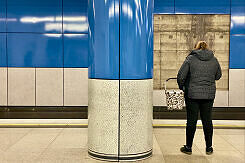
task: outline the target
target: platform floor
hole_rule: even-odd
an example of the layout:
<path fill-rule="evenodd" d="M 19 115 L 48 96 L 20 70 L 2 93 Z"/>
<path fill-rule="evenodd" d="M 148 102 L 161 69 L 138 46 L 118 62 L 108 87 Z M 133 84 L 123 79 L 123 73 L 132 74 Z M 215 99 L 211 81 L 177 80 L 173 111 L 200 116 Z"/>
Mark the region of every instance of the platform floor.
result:
<path fill-rule="evenodd" d="M 101 162 L 90 158 L 87 154 L 87 128 L 0 128 L 0 163 L 24 162 L 33 163 L 39 162 L 48 163 L 92 163 Z M 202 129 L 198 129 L 195 136 L 192 155 L 186 155 L 179 152 L 179 148 L 185 143 L 185 128 L 154 128 L 154 153 L 152 158 L 137 162 L 152 163 L 196 163 L 245 163 L 245 129 L 214 129 L 214 154 L 209 156 L 205 154 L 205 144 Z"/>

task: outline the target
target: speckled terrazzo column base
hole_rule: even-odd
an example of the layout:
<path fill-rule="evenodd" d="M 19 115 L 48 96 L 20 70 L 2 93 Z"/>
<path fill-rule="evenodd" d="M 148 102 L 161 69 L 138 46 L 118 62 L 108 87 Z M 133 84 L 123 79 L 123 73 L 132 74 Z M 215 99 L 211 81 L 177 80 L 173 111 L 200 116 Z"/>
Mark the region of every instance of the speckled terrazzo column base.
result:
<path fill-rule="evenodd" d="M 88 86 L 88 145 L 89 151 L 95 153 L 103 155 L 107 155 L 111 157 L 117 157 L 118 153 L 118 131 L 119 109 L 119 80 L 107 80 L 93 79 L 89 79 Z"/>
<path fill-rule="evenodd" d="M 111 80 L 89 79 L 89 108 L 88 112 L 89 114 L 88 118 L 89 122 L 88 131 L 88 152 L 91 157 L 102 160 L 112 161 L 116 161 L 120 160 L 129 161 L 145 159 L 152 155 L 152 101 L 153 83 L 152 79 L 142 80 L 120 80 L 120 87 L 119 84 L 119 80 Z"/>
<path fill-rule="evenodd" d="M 148 79 L 146 80 L 121 80 L 120 83 L 120 155 L 132 155 L 140 153 L 146 153 L 152 150 L 152 132 L 153 106 L 152 102 L 153 86 L 153 79 Z"/>

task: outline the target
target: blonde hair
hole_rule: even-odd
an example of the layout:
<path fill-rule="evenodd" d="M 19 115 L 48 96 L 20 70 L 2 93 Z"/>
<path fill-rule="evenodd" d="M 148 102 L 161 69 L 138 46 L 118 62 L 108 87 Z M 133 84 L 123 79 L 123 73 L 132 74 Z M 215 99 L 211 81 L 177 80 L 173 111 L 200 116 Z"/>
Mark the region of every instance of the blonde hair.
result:
<path fill-rule="evenodd" d="M 208 44 L 204 41 L 199 41 L 195 46 L 194 48 L 197 50 L 201 49 L 202 50 L 208 49 Z"/>

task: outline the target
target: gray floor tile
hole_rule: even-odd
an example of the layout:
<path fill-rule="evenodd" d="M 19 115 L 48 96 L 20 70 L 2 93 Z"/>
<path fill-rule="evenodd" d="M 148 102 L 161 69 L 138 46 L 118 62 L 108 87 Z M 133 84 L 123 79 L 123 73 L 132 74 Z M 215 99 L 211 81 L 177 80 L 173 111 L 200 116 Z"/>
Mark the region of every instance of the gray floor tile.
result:
<path fill-rule="evenodd" d="M 0 150 L 5 151 L 19 141 L 27 134 L 32 130 L 29 129 L 22 130 L 18 129 L 14 130 L 15 129 L 5 130 L 0 129 Z"/>
<path fill-rule="evenodd" d="M 27 129 L 1 128 L 0 131 L 0 163 L 20 163 L 24 162 L 63 163 L 98 163 L 102 162 L 89 157 L 87 153 L 87 128 L 67 128 L 63 129 L 59 128 L 39 128 Z M 231 162 L 241 163 L 245 162 L 245 148 L 244 142 L 245 134 L 244 130 L 224 129 L 214 129 L 214 154 L 210 156 L 205 154 L 205 142 L 202 129 L 198 129 L 195 136 L 192 155 L 186 155 L 180 152 L 179 149 L 185 142 L 185 129 L 181 128 L 159 128 L 154 130 L 153 149 L 153 155 L 151 158 L 136 162 L 149 163 L 183 163 L 181 162 L 200 163 L 233 163 Z"/>
<path fill-rule="evenodd" d="M 66 128 L 68 129 L 64 129 L 60 134 L 50 146 L 50 148 L 82 148 L 87 149 L 87 128 Z"/>
<path fill-rule="evenodd" d="M 245 129 L 215 129 L 214 132 L 215 135 L 245 135 Z"/>

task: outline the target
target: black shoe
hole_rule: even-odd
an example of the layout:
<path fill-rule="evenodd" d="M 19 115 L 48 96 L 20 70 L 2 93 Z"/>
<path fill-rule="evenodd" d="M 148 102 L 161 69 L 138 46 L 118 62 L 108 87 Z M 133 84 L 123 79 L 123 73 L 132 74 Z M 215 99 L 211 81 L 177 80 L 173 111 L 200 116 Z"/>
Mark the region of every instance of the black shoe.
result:
<path fill-rule="evenodd" d="M 192 148 L 185 145 L 184 146 L 180 148 L 180 151 L 183 153 L 190 155 L 192 154 Z"/>
<path fill-rule="evenodd" d="M 213 148 L 212 147 L 208 147 L 207 149 L 206 147 L 206 154 L 209 155 L 213 154 Z"/>

